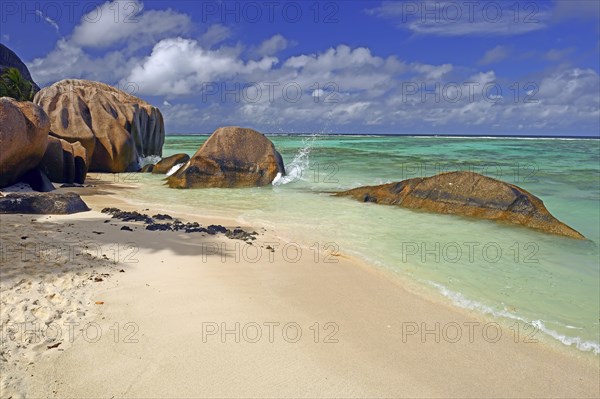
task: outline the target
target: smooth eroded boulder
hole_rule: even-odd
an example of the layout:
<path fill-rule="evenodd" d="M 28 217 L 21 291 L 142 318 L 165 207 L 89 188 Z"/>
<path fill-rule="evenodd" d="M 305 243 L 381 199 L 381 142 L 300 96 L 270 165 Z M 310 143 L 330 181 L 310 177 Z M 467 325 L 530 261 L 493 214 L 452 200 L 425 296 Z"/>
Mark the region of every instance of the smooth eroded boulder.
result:
<path fill-rule="evenodd" d="M 72 79 L 74 80 L 63 80 L 41 90 L 35 95 L 34 102 L 42 107 L 50 117 L 52 134 L 71 143 L 80 142 L 85 149 L 89 171 L 114 173 L 139 170 L 139 158 L 152 155 L 161 155 L 164 142 L 164 124 L 162 115 L 157 108 L 134 96 L 106 84 L 92 81 Z"/>
<path fill-rule="evenodd" d="M 9 97 L 1 97 L 0 102 L 0 187 L 5 187 L 18 182 L 24 174 L 38 165 L 44 154 L 47 146 L 47 140 L 50 124 L 49 118 L 42 108 L 30 102 L 19 102 Z"/>
<path fill-rule="evenodd" d="M 74 193 L 39 193 L 21 192 L 19 193 L 10 193 L 0 198 L 0 214 L 71 214 L 90 210 L 80 196 Z"/>
<path fill-rule="evenodd" d="M 223 127 L 216 130 L 188 162 L 166 180 L 171 188 L 235 187 L 248 187 L 269 185 L 278 174 L 285 175 L 285 169 L 281 156 L 276 150 L 272 142 L 262 134 L 252 129 L 237 127 Z"/>
<path fill-rule="evenodd" d="M 472 172 L 449 172 L 426 178 L 415 178 L 383 185 L 361 187 L 334 194 L 338 196 L 348 196 L 363 202 L 370 202 L 446 214 L 454 214 L 521 225 L 553 234 L 579 239 L 586 239 L 583 235 L 553 217 L 545 207 L 541 199 L 516 186 Z"/>
<path fill-rule="evenodd" d="M 162 160 L 155 164 L 151 171 L 154 174 L 166 174 L 170 169 L 176 165 L 187 162 L 191 158 L 186 154 L 180 153 L 182 154 L 176 154 L 162 159 Z"/>
<path fill-rule="evenodd" d="M 48 138 L 48 146 L 44 155 L 40 163 L 39 168 L 44 171 L 51 181 L 62 183 L 77 183 L 82 184 L 84 183 L 87 171 L 86 152 L 84 147 L 78 142 L 71 143 L 50 135 Z"/>

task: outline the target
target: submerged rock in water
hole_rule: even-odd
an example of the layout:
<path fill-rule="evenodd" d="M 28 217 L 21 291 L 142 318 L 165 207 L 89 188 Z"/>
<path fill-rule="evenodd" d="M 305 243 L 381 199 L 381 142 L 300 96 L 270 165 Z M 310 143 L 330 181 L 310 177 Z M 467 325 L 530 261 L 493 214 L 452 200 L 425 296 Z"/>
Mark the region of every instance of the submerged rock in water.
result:
<path fill-rule="evenodd" d="M 5 214 L 71 214 L 90 210 L 80 196 L 74 193 L 31 193 L 22 192 L 18 193 L 12 193 L 0 198 L 0 213 Z"/>
<path fill-rule="evenodd" d="M 521 225 L 549 233 L 579 239 L 586 239 L 580 233 L 553 217 L 545 207 L 542 200 L 517 186 L 471 172 L 449 172 L 426 178 L 415 178 L 383 185 L 361 187 L 335 194 L 335 196 L 347 196 L 365 202 L 397 206 L 445 214 L 452 214 L 479 218 Z"/>
<path fill-rule="evenodd" d="M 249 187 L 269 185 L 279 173 L 285 176 L 285 169 L 281 156 L 276 150 L 272 142 L 262 134 L 252 129 L 237 127 L 223 127 L 216 130 L 188 162 L 167 179 L 169 186 L 173 188 L 236 187 Z"/>

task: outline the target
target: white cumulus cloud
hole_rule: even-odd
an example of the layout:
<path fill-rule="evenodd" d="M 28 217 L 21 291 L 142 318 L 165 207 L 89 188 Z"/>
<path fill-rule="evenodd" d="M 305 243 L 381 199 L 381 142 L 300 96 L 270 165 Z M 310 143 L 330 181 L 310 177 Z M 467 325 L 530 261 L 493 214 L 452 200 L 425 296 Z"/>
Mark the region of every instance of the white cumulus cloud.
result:
<path fill-rule="evenodd" d="M 132 69 L 125 81 L 134 82 L 140 87 L 140 93 L 156 95 L 183 95 L 196 92 L 210 83 L 239 74 L 269 70 L 278 60 L 273 57 L 265 57 L 258 61 L 251 61 L 245 62 L 238 58 L 237 51 L 222 48 L 217 50 L 209 50 L 200 46 L 197 40 L 179 38 L 164 39 L 155 45 L 150 55 Z"/>
<path fill-rule="evenodd" d="M 150 44 L 156 40 L 176 34 L 184 33 L 191 27 L 191 20 L 189 16 L 169 9 L 163 10 L 144 10 L 144 4 L 137 0 L 117 0 L 106 2 L 84 16 L 79 24 L 75 28 L 71 39 L 73 43 L 82 47 L 89 47 L 102 48 L 127 41 L 139 46 Z"/>

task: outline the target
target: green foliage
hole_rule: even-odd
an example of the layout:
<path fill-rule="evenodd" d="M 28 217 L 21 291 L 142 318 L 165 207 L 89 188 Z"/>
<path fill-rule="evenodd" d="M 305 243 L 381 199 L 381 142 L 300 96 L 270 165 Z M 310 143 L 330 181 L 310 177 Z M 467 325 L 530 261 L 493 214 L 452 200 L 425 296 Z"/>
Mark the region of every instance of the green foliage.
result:
<path fill-rule="evenodd" d="M 0 96 L 12 97 L 18 101 L 32 101 L 34 94 L 32 83 L 27 80 L 23 77 L 18 69 L 14 68 L 7 68 L 1 76 L 0 74 Z"/>

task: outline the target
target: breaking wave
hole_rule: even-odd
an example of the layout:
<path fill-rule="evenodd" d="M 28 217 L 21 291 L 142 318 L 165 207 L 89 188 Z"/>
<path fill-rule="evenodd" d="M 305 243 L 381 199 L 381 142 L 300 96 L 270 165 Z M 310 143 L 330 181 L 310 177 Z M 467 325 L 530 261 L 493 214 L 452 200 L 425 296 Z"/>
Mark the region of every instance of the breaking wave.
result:
<path fill-rule="evenodd" d="M 309 169 L 310 163 L 309 156 L 317 138 L 320 135 L 314 134 L 303 139 L 303 146 L 298 151 L 291 162 L 285 166 L 286 174 L 284 177 L 279 172 L 271 184 L 275 186 L 283 185 L 300 180 L 304 180 L 303 173 Z"/>

